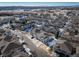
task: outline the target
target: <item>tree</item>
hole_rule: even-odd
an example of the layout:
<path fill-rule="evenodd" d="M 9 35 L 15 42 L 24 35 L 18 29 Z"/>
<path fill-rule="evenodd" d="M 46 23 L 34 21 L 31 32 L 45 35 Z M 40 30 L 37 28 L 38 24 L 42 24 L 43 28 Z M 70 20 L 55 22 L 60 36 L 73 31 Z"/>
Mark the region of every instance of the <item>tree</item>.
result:
<path fill-rule="evenodd" d="M 55 33 L 55 38 L 58 39 L 59 35 L 59 31 L 57 31 L 56 35 Z"/>
<path fill-rule="evenodd" d="M 75 35 L 79 34 L 78 33 L 78 30 L 75 30 Z"/>

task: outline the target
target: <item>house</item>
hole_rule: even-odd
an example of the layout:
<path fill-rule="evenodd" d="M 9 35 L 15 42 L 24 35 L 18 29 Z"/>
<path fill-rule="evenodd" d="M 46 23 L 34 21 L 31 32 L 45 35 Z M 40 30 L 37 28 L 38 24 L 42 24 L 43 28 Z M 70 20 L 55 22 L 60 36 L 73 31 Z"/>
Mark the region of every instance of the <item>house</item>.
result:
<path fill-rule="evenodd" d="M 62 43 L 57 43 L 54 48 L 55 52 L 61 57 L 67 57 L 73 54 L 74 52 L 75 54 L 75 50 L 69 42 L 64 42 Z"/>
<path fill-rule="evenodd" d="M 76 54 L 79 54 L 79 46 L 77 46 L 76 49 Z"/>
<path fill-rule="evenodd" d="M 1 29 L 0 28 L 0 33 L 5 33 L 5 30 Z"/>
<path fill-rule="evenodd" d="M 55 42 L 54 38 L 46 38 L 44 41 L 44 42 L 47 46 L 51 47 L 56 44 L 56 40 Z"/>
<path fill-rule="evenodd" d="M 12 40 L 12 36 L 6 36 L 4 39 L 5 41 L 10 42 Z"/>

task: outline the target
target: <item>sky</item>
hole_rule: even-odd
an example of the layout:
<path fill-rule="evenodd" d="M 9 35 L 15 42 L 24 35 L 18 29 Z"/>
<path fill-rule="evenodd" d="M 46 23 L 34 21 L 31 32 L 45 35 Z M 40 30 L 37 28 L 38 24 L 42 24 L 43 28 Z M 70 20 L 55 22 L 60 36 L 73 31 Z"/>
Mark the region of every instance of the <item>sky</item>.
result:
<path fill-rule="evenodd" d="M 79 2 L 0 2 L 0 6 L 79 6 Z"/>

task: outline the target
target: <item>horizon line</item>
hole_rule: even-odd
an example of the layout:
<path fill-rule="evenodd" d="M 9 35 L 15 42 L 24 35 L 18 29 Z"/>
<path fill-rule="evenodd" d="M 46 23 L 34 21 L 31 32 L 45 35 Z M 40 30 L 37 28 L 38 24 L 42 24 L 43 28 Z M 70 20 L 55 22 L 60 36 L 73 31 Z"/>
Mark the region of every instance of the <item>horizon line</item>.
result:
<path fill-rule="evenodd" d="M 79 6 L 79 2 L 0 2 L 0 6 Z"/>

